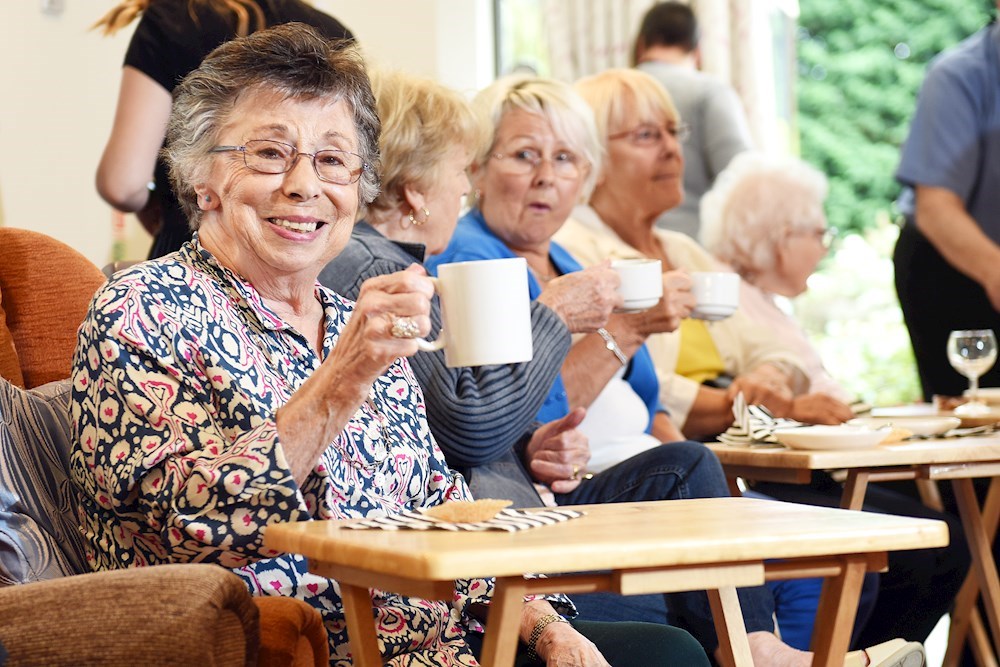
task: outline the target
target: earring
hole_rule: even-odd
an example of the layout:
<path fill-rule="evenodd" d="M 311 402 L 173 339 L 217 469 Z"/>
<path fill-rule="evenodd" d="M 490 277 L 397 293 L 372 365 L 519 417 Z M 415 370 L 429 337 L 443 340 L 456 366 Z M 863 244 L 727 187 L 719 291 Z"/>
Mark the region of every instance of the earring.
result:
<path fill-rule="evenodd" d="M 204 199 L 205 203 L 210 203 L 211 201 L 211 196 L 206 194 L 205 196 L 204 194 Z"/>
<path fill-rule="evenodd" d="M 428 209 L 424 207 L 419 207 L 424 216 L 424 220 L 419 220 L 414 216 L 415 211 L 411 209 L 411 211 L 408 216 L 408 219 L 411 224 L 415 226 L 420 226 L 428 222 L 430 214 Z"/>

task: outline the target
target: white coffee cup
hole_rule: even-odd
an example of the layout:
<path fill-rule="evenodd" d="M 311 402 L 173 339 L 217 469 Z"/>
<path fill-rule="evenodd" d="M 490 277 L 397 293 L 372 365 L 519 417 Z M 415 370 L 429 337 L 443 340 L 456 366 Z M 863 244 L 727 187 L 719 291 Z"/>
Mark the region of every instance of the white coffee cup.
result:
<path fill-rule="evenodd" d="M 533 358 L 530 306 L 526 261 L 522 258 L 501 259 L 461 262 L 440 265 L 434 283 L 441 300 L 443 327 L 435 341 L 417 340 L 419 349 L 427 351 L 445 350 L 446 365 L 450 367 L 463 367 L 525 362 Z"/>
<path fill-rule="evenodd" d="M 739 304 L 739 296 L 740 278 L 738 274 L 733 272 L 693 272 L 691 276 L 692 282 L 692 293 L 697 301 L 690 317 L 711 321 L 725 319 L 735 312 Z"/>
<path fill-rule="evenodd" d="M 662 266 L 660 260 L 654 259 L 640 258 L 638 259 L 623 259 L 612 261 L 612 268 L 619 274 L 621 282 L 618 291 L 623 299 L 622 311 L 631 312 L 645 310 L 657 304 L 663 295 L 663 287 Z"/>

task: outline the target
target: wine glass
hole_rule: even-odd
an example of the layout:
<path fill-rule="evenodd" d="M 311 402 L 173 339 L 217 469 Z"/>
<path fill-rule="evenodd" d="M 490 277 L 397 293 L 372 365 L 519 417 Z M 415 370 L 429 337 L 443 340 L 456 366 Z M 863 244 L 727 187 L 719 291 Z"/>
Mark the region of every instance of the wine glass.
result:
<path fill-rule="evenodd" d="M 947 346 L 948 359 L 953 368 L 970 380 L 969 402 L 955 408 L 955 414 L 973 415 L 986 413 L 990 409 L 978 399 L 978 378 L 994 366 L 997 358 L 997 341 L 993 331 L 988 329 L 985 330 L 964 330 L 952 331 L 949 335 Z"/>

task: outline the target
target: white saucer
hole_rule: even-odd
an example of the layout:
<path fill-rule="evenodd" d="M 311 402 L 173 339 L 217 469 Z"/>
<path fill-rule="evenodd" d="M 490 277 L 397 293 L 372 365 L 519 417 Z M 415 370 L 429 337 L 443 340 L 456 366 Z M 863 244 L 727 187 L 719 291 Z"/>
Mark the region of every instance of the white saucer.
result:
<path fill-rule="evenodd" d="M 627 300 L 623 302 L 623 307 L 620 309 L 616 309 L 616 312 L 622 312 L 626 313 L 643 311 L 655 306 L 660 301 L 660 297 L 655 298 L 638 300 Z"/>
<path fill-rule="evenodd" d="M 711 321 L 716 321 L 724 319 L 732 315 L 736 310 L 736 306 L 728 304 L 699 304 L 691 313 L 691 317 L 693 318 Z"/>
<path fill-rule="evenodd" d="M 942 435 L 952 429 L 959 427 L 963 421 L 959 418 L 952 416 L 932 416 L 870 417 L 860 417 L 847 421 L 848 425 L 872 428 L 879 428 L 887 426 L 893 426 L 908 430 L 917 436 L 929 436 Z"/>
<path fill-rule="evenodd" d="M 774 434 L 778 442 L 794 449 L 817 450 L 842 450 L 863 449 L 875 447 L 888 435 L 887 431 L 848 425 L 818 425 L 776 430 Z"/>

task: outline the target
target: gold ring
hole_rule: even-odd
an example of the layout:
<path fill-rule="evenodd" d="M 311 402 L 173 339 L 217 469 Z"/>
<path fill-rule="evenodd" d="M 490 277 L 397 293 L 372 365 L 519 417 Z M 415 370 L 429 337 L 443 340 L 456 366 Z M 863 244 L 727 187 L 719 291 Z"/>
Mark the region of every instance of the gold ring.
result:
<path fill-rule="evenodd" d="M 403 339 L 411 339 L 417 337 L 419 333 L 419 327 L 415 321 L 409 317 L 394 317 L 390 332 L 393 337 Z"/>
<path fill-rule="evenodd" d="M 579 465 L 574 464 L 572 469 L 572 473 L 570 477 L 571 480 L 577 480 L 579 476 L 580 469 Z"/>

